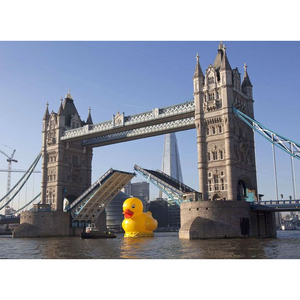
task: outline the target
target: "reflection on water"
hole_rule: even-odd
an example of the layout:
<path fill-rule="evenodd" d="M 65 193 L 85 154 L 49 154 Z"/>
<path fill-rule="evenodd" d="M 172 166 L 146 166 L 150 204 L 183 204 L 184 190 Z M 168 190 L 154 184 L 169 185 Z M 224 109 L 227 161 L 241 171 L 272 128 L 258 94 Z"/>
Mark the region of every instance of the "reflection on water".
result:
<path fill-rule="evenodd" d="M 258 239 L 254 238 L 246 239 L 198 240 L 182 240 L 178 238 L 178 233 L 155 233 L 155 236 L 151 238 L 124 238 L 121 233 L 114 239 L 85 240 L 78 238 L 50 238 L 28 239 L 13 239 L 7 236 L 0 236 L 0 258 L 17 259 L 39 259 L 43 258 L 50 259 L 134 259 L 138 258 L 147 259 L 236 259 L 254 259 L 258 258 L 265 259 L 273 258 L 296 259 L 300 259 L 300 231 L 279 231 L 277 239 Z"/>

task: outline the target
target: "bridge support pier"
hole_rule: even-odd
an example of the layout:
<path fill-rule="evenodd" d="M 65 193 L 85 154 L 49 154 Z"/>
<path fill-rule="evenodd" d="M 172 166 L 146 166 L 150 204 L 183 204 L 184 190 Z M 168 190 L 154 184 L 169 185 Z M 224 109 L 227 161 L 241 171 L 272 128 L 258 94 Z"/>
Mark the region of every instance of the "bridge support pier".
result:
<path fill-rule="evenodd" d="M 198 202 L 193 202 L 181 203 L 180 209 L 181 223 L 181 228 L 179 232 L 179 238 L 184 239 L 202 239 L 225 238 L 258 237 L 276 237 L 275 213 L 270 211 L 254 211 L 250 209 L 250 203 L 243 201 L 200 201 Z"/>
<path fill-rule="evenodd" d="M 32 211 L 30 212 L 22 212 L 20 218 L 20 225 L 13 232 L 13 238 L 25 238 L 48 237 L 77 236 L 80 236 L 80 232 L 82 231 L 82 228 L 71 228 L 71 216 L 69 212 L 55 211 Z M 106 213 L 101 213 L 97 219 L 96 226 L 101 230 L 107 230 L 106 225 Z"/>

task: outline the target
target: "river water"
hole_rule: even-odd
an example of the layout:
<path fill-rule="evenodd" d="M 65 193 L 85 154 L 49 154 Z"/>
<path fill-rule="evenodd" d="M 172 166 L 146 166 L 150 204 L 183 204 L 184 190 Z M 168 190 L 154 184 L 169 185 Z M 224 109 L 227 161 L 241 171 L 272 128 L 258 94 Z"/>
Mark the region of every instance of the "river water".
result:
<path fill-rule="evenodd" d="M 163 233 L 155 233 L 154 238 L 124 238 L 122 234 L 118 234 L 117 238 L 109 239 L 83 240 L 77 237 L 57 238 L 30 238 L 14 239 L 9 236 L 0 236 L 0 258 L 3 259 L 300 259 L 300 231 L 278 231 L 278 237 L 275 239 L 261 239 L 257 238 L 239 239 L 182 240 L 178 238 L 178 233 L 171 232 Z"/>

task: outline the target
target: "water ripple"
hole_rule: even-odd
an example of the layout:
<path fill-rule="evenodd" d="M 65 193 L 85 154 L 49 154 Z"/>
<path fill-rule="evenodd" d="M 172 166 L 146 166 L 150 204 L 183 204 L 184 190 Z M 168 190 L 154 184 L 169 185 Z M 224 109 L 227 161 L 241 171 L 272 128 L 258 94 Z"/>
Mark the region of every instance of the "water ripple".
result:
<path fill-rule="evenodd" d="M 0 258 L 3 259 L 275 259 L 300 259 L 300 231 L 285 231 L 283 232 L 278 232 L 278 238 L 274 239 L 260 239 L 256 238 L 242 239 L 230 239 L 190 240 L 183 240 L 178 238 L 178 233 L 156 233 L 154 237 L 150 238 L 124 238 L 122 234 L 118 234 L 116 239 L 83 240 L 79 238 L 54 238 L 14 239 L 8 236 L 0 236 Z"/>

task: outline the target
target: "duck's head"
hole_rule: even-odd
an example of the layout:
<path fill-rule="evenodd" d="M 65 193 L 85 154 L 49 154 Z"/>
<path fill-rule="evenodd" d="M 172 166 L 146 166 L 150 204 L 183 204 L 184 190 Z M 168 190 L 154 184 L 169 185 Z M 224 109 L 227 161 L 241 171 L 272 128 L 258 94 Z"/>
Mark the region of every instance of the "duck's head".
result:
<path fill-rule="evenodd" d="M 143 204 L 141 200 L 137 198 L 129 198 L 123 202 L 123 213 L 125 218 L 128 219 L 140 214 L 143 212 Z"/>

